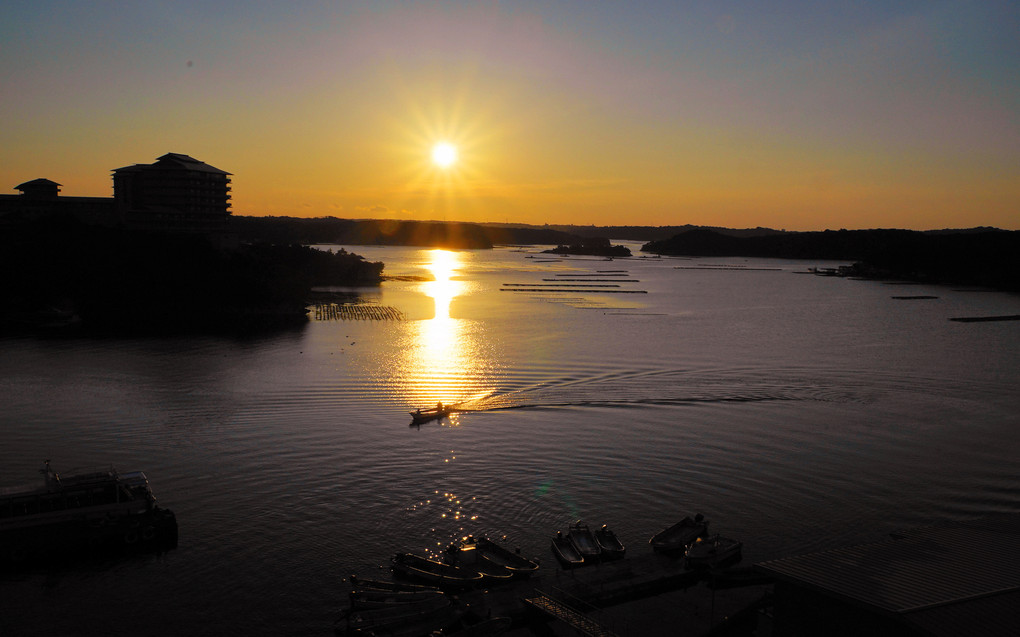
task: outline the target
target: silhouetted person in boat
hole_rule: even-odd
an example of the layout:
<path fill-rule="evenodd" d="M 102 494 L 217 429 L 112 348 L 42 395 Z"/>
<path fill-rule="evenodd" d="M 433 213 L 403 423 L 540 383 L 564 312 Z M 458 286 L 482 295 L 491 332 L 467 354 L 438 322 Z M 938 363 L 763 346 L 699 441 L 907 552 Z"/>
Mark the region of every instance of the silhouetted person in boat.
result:
<path fill-rule="evenodd" d="M 438 403 L 437 401 L 437 409 L 436 407 L 437 412 L 442 412 L 444 408 L 443 404 L 440 400 Z"/>

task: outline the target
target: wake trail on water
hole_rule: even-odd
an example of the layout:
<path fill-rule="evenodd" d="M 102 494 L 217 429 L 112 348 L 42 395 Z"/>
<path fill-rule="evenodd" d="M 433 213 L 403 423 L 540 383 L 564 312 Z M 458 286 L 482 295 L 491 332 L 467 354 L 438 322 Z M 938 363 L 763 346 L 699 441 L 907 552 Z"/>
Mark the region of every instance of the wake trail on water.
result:
<path fill-rule="evenodd" d="M 997 389 L 963 380 L 887 373 L 877 375 L 873 370 L 836 368 L 802 368 L 766 369 L 749 367 L 722 369 L 644 369 L 586 373 L 568 372 L 557 378 L 532 383 L 516 389 L 498 390 L 484 396 L 463 401 L 457 408 L 464 411 L 483 411 L 547 407 L 634 406 L 678 406 L 698 404 L 749 403 L 779 401 L 804 401 L 830 403 L 873 403 L 888 394 L 930 393 L 933 387 L 941 387 L 950 395 L 972 400 Z"/>

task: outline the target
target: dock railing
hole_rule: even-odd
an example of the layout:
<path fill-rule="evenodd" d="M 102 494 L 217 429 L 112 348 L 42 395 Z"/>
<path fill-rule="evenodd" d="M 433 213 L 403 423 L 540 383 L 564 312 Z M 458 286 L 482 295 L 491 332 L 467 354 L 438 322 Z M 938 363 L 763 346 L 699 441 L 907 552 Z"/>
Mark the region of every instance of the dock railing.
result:
<path fill-rule="evenodd" d="M 576 630 L 591 637 L 617 637 L 615 631 L 603 619 L 597 619 L 592 615 L 600 613 L 598 608 L 558 588 L 554 588 L 555 596 L 551 593 L 536 589 L 535 596 L 526 598 L 525 602 L 537 609 L 549 615 L 566 623 Z"/>

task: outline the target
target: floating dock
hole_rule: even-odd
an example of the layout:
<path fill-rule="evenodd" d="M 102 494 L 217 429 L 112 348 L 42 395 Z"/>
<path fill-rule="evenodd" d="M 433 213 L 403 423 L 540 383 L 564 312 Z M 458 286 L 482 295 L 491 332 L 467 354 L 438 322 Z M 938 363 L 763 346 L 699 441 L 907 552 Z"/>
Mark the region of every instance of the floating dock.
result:
<path fill-rule="evenodd" d="M 561 625 L 581 634 L 604 637 L 610 636 L 625 637 L 657 634 L 708 635 L 723 624 L 731 625 L 737 621 L 754 621 L 757 610 L 772 588 L 760 580 L 749 580 L 746 586 L 731 588 L 709 587 L 707 573 L 684 569 L 683 561 L 656 554 L 648 554 L 566 570 L 560 568 L 554 559 L 546 560 L 540 570 L 530 578 L 491 586 L 458 594 L 457 598 L 479 616 L 505 616 L 513 618 L 515 627 L 531 626 L 537 623 Z"/>

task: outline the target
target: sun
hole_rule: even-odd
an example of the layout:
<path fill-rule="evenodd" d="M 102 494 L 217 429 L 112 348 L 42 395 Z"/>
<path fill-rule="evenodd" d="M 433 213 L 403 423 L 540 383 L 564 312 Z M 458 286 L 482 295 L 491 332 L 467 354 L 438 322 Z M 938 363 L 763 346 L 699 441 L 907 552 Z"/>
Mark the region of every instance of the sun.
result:
<path fill-rule="evenodd" d="M 441 168 L 447 168 L 454 164 L 458 157 L 457 148 L 451 144 L 446 142 L 441 142 L 436 144 L 432 147 L 431 156 L 434 164 Z"/>

